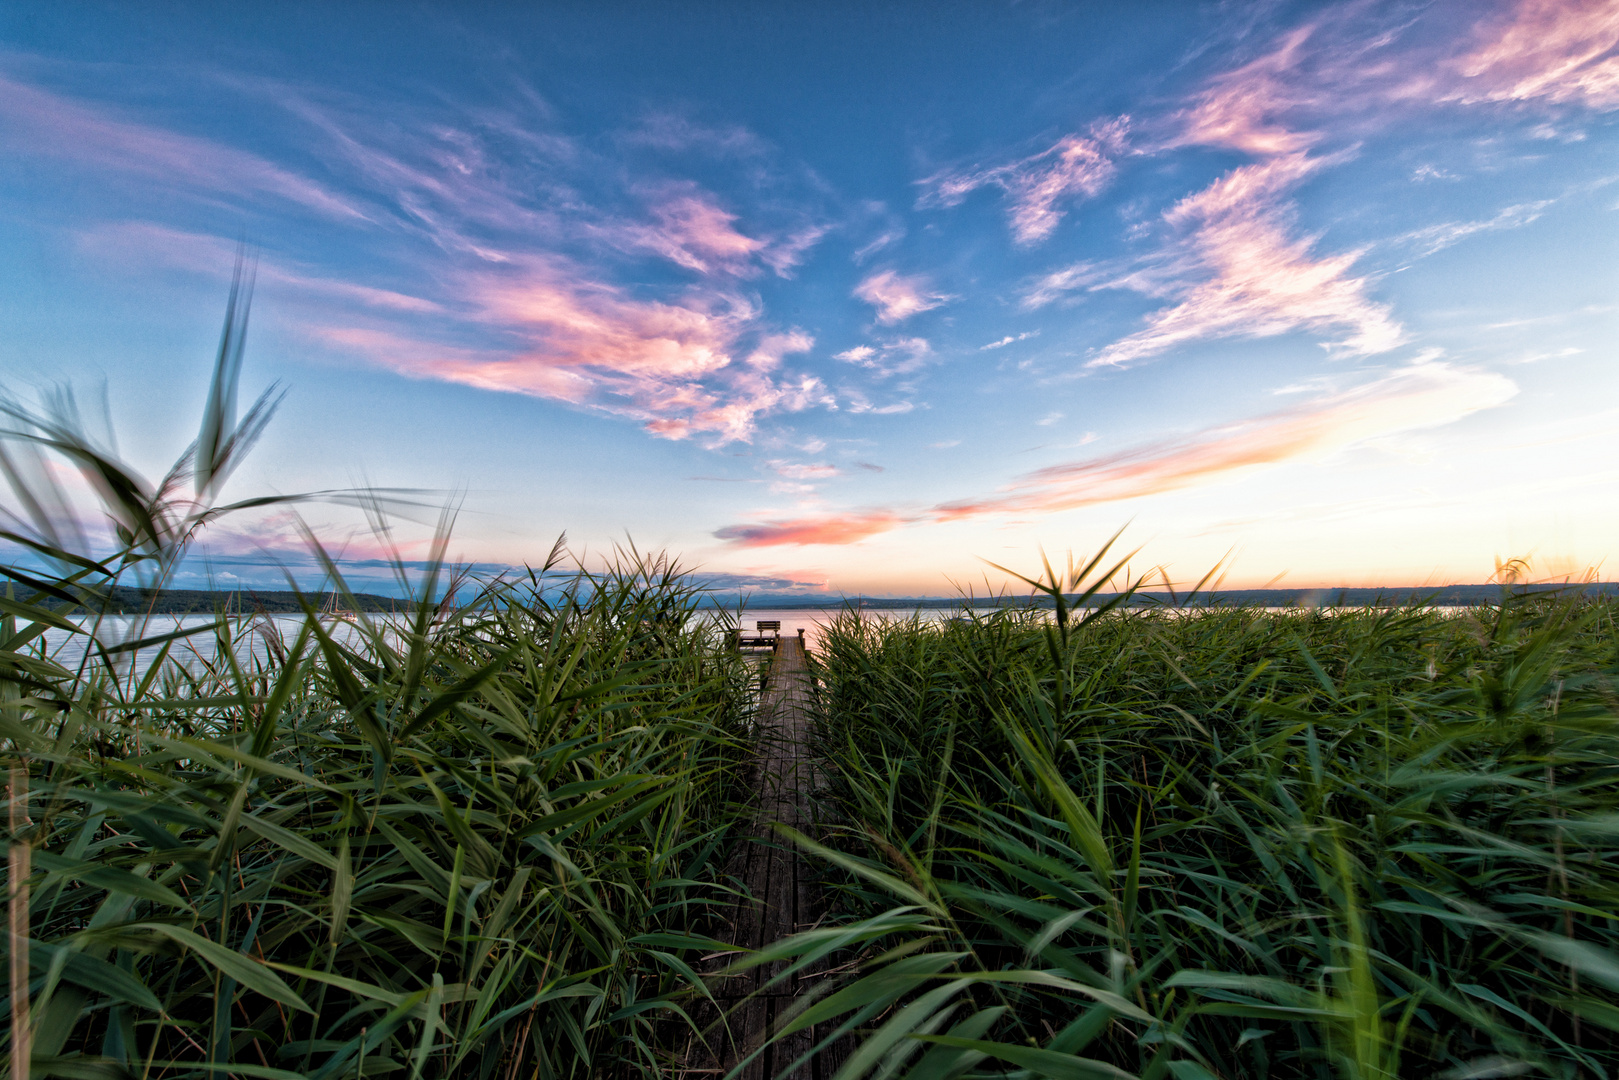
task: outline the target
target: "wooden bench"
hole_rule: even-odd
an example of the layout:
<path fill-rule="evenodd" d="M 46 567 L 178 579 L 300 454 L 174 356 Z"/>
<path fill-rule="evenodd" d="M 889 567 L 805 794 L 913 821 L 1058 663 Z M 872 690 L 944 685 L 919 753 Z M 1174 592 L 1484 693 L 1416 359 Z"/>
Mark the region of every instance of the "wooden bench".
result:
<path fill-rule="evenodd" d="M 744 636 L 741 627 L 732 630 L 733 648 L 740 649 L 750 649 L 767 648 L 775 651 L 779 643 L 780 620 L 761 620 L 756 623 L 756 635 L 751 637 Z M 765 631 L 769 631 L 768 637 Z"/>

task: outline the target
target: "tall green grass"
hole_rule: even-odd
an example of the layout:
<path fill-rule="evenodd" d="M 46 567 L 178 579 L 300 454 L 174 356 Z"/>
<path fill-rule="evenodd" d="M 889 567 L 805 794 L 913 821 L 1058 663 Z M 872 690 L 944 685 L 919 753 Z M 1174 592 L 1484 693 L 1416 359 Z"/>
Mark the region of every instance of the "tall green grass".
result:
<path fill-rule="evenodd" d="M 38 409 L 0 400 L 0 466 L 16 498 L 0 537 L 24 555 L 0 565 L 0 735 L 10 760 L 8 1026 L 3 1036 L 16 1077 L 469 1077 L 508 1080 L 664 1073 L 663 1033 L 705 991 L 692 965 L 713 948 L 714 909 L 734 893 L 719 869 L 740 813 L 739 790 L 756 691 L 751 668 L 725 646 L 723 630 L 694 617 L 700 593 L 672 561 L 625 552 L 609 570 L 550 584 L 561 550 L 528 577 L 483 583 L 445 580 L 446 524 L 423 579 L 394 566 L 413 596 L 401 614 L 338 625 L 307 603 L 302 619 L 225 618 L 181 629 L 105 617 L 115 585 L 162 588 L 200 531 L 229 513 L 290 500 L 280 497 L 219 502 L 222 483 L 273 412 L 273 390 L 237 422 L 234 403 L 247 303 L 235 288 L 199 438 L 160 480 L 149 481 L 86 431 L 71 396 L 60 392 Z M 52 458 L 79 469 L 109 524 L 99 545 L 57 480 Z M 324 492 L 382 518 L 392 495 Z M 71 664 L 45 637 L 51 630 L 82 645 Z M 346 592 L 340 572 L 310 536 L 335 591 Z"/>
<path fill-rule="evenodd" d="M 825 857 L 846 923 L 779 947 L 787 956 L 840 947 L 859 973 L 804 1013 L 805 1022 L 839 1016 L 865 1040 L 841 1076 L 1179 1077 L 1612 1076 L 1619 1059 L 1619 712 L 1615 692 L 1618 605 L 1609 600 L 1503 594 L 1501 605 L 1460 614 L 1423 609 L 1272 612 L 1253 608 L 1088 610 L 1063 598 L 1096 587 L 1107 573 L 1096 563 L 1036 582 L 1058 611 L 969 613 L 947 623 L 895 622 L 846 613 L 825 632 L 817 661 L 821 743 L 843 825 L 805 846 Z"/>
<path fill-rule="evenodd" d="M 586 1076 L 621 1070 L 658 1072 L 652 1025 L 698 987 L 689 962 L 708 908 L 726 895 L 718 870 L 735 816 L 731 807 L 747 733 L 747 671 L 716 634 L 689 618 L 695 595 L 666 564 L 646 562 L 578 580 L 558 599 L 530 585 L 496 584 L 436 623 L 437 604 L 417 604 L 410 622 L 363 621 L 347 636 L 312 613 L 289 630 L 253 619 L 222 623 L 207 665 L 155 664 L 134 686 L 30 664 L 53 689 L 8 697 L 0 730 L 31 759 L 34 1074 L 82 1075 L 90 1063 L 134 1075 L 271 1075 Z M 259 635 L 258 659 L 239 665 L 243 635 Z M 14 640 L 21 622 L 8 614 L 0 634 Z"/>
<path fill-rule="evenodd" d="M 469 1077 L 510 1080 L 683 1073 L 682 1046 L 736 886 L 721 869 L 744 816 L 756 675 L 695 612 L 699 594 L 673 562 L 626 552 L 614 568 L 549 588 L 556 558 L 525 578 L 483 583 L 445 581 L 446 521 L 424 580 L 394 566 L 412 599 L 401 615 L 336 625 L 309 604 L 300 620 L 226 618 L 180 629 L 104 617 L 115 586 L 162 587 L 199 533 L 225 515 L 314 495 L 220 501 L 226 479 L 275 411 L 273 390 L 235 419 L 247 301 L 235 290 L 198 439 L 154 482 L 91 436 L 65 392 L 32 409 L 0 396 L 0 468 L 15 496 L 0 539 L 28 556 L 0 563 L 0 736 L 9 759 L 7 1044 L 16 1077 Z M 735 965 L 778 964 L 771 986 L 813 987 L 774 1028 L 778 1039 L 818 1024 L 826 1046 L 858 1038 L 835 1080 L 1162 1077 L 1610 1076 L 1619 1065 L 1619 642 L 1614 601 L 1505 592 L 1498 606 L 1458 615 L 1427 609 L 1286 612 L 1085 606 L 1122 566 L 1097 558 L 1033 582 L 1055 611 L 997 610 L 935 624 L 840 617 L 813 662 L 828 828 L 795 841 L 825 866 L 836 915 Z M 108 524 L 98 544 L 55 477 L 64 460 L 84 475 Z M 420 501 L 410 493 L 323 492 L 373 514 Z M 83 643 L 71 665 L 45 643 L 52 630 Z M 347 589 L 313 536 L 334 590 Z"/>

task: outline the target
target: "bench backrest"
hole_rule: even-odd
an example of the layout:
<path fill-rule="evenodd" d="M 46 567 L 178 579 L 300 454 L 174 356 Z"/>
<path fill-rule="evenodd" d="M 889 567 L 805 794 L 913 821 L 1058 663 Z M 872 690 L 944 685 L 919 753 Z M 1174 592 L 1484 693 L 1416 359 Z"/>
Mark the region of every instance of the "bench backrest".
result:
<path fill-rule="evenodd" d="M 756 627 L 759 632 L 770 630 L 779 632 L 780 624 L 780 620 L 765 620 L 756 622 Z"/>

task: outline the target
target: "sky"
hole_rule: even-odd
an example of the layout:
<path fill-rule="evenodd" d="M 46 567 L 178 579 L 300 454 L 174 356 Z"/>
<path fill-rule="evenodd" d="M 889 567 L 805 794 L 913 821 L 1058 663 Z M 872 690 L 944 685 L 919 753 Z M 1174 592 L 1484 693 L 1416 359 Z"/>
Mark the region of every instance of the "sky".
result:
<path fill-rule="evenodd" d="M 107 401 L 120 452 L 154 477 L 195 437 L 239 247 L 257 272 L 242 391 L 284 390 L 280 411 L 226 493 L 232 498 L 371 485 L 421 490 L 423 507 L 380 536 L 349 506 L 303 504 L 297 514 L 366 585 L 384 557 L 425 558 L 438 505 L 456 507 L 452 557 L 488 569 L 539 563 L 564 532 L 575 558 L 594 566 L 623 546 L 672 553 L 720 587 L 774 595 L 939 595 L 999 588 L 1013 569 L 1094 550 L 1122 527 L 1133 570 L 1187 583 L 1220 565 L 1230 586 L 1430 585 L 1487 581 L 1505 559 L 1529 559 L 1537 577 L 1612 573 L 1619 522 L 1619 247 L 1619 0 L 1295 3 L 609 3 L 586 4 L 19 4 L 0 7 L 0 390 L 24 402 L 62 383 Z M 212 525 L 175 585 L 274 584 L 305 548 L 298 519 L 277 509 Z"/>

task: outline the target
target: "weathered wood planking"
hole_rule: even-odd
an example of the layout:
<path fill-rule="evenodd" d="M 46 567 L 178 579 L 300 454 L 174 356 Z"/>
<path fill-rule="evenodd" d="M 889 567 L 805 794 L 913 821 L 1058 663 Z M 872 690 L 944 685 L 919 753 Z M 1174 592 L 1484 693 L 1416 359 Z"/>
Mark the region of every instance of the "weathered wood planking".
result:
<path fill-rule="evenodd" d="M 751 840 L 740 846 L 729 867 L 755 901 L 737 904 L 727 933 L 719 936 L 740 948 L 753 949 L 815 925 L 822 912 L 814 873 L 771 827 L 780 822 L 808 834 L 814 827 L 811 802 L 818 780 L 808 744 L 811 713 L 803 638 L 782 637 L 773 658 L 759 716 L 756 776 L 759 794 Z M 729 1035 L 717 1024 L 708 1037 L 720 1060 L 696 1046 L 687 1056 L 688 1073 L 724 1073 L 765 1041 L 794 998 L 824 977 L 817 971 L 806 972 L 764 994 L 757 992 L 786 966 L 778 962 L 714 984 L 713 992 L 728 1016 Z M 830 1029 L 822 1025 L 769 1046 L 741 1073 L 741 1080 L 769 1080 L 811 1049 Z M 830 1080 L 847 1049 L 836 1044 L 790 1074 L 792 1080 Z"/>

